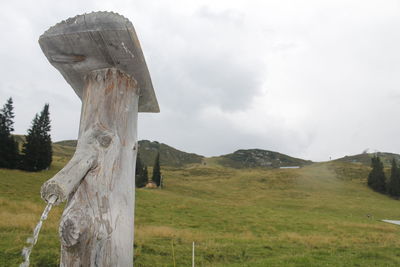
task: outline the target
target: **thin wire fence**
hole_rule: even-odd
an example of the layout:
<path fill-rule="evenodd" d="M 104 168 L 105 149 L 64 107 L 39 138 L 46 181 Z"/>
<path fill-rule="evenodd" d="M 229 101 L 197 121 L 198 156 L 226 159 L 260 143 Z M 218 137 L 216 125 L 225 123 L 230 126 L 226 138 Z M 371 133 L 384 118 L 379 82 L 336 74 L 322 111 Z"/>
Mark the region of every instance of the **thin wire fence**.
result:
<path fill-rule="evenodd" d="M 247 262 L 254 257 L 264 257 L 269 250 L 261 252 L 253 249 L 247 244 L 243 244 L 240 246 L 236 246 L 231 243 L 219 242 L 215 240 L 199 241 L 194 240 L 190 241 L 175 237 L 150 237 L 152 238 L 138 239 L 135 240 L 135 262 L 140 262 L 141 258 L 146 257 L 157 257 L 164 262 L 169 262 L 168 266 L 208 266 L 214 263 L 243 263 Z"/>

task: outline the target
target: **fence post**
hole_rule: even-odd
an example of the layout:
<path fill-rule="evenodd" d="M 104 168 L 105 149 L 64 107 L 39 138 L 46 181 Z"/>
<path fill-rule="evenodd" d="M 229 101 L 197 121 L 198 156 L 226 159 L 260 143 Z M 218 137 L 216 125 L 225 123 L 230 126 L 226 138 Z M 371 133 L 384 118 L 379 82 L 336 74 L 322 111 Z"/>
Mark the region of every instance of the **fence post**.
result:
<path fill-rule="evenodd" d="M 192 267 L 196 266 L 195 265 L 195 243 L 193 240 L 192 247 Z"/>

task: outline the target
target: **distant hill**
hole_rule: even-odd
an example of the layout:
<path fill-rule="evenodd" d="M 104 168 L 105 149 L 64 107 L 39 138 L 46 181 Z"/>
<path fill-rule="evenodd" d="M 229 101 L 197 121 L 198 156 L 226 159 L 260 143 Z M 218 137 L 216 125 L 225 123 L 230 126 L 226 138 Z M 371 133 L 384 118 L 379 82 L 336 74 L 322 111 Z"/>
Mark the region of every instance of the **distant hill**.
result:
<path fill-rule="evenodd" d="M 76 147 L 77 145 L 77 140 L 65 140 L 63 141 L 62 141 L 57 142 L 53 143 L 61 146 L 65 146 Z"/>
<path fill-rule="evenodd" d="M 295 166 L 304 166 L 313 163 L 312 161 L 291 157 L 287 155 L 272 151 L 257 149 L 239 150 L 233 153 L 224 155 L 218 157 L 206 158 L 203 156 L 192 153 L 184 152 L 162 143 L 155 141 L 142 140 L 138 142 L 139 144 L 139 155 L 143 163 L 148 166 L 153 166 L 157 152 L 160 151 L 160 161 L 161 165 L 165 166 L 180 167 L 191 164 L 200 164 L 205 163 L 213 165 L 219 165 L 225 167 L 238 168 L 236 169 L 260 167 L 273 168 Z M 63 141 L 55 142 L 53 145 L 53 155 L 61 157 L 71 157 L 73 154 L 78 141 L 74 140 L 65 140 Z"/>
<path fill-rule="evenodd" d="M 56 142 L 52 144 L 53 152 L 53 156 L 57 156 L 58 157 L 67 159 L 71 158 L 75 151 L 75 149 L 77 141 L 75 140 L 68 140 L 64 141 Z M 23 145 L 26 141 L 26 136 L 24 135 L 13 135 L 15 140 L 18 144 L 19 150 L 22 151 Z"/>
<path fill-rule="evenodd" d="M 161 165 L 176 167 L 181 167 L 190 164 L 200 164 L 205 163 L 213 165 L 219 165 L 239 169 L 244 168 L 265 167 L 274 168 L 294 166 L 305 166 L 313 163 L 312 161 L 296 158 L 283 154 L 277 152 L 259 149 L 244 149 L 238 150 L 233 153 L 216 157 L 206 158 L 198 154 L 184 152 L 162 143 L 155 141 L 141 140 L 139 143 L 139 154 L 141 159 L 145 165 L 150 166 L 154 165 L 154 160 L 158 151 L 160 151 L 160 159 Z M 336 162 L 342 162 L 360 164 L 368 166 L 371 164 L 371 159 L 373 155 L 378 154 L 386 167 L 390 167 L 393 157 L 400 163 L 400 155 L 398 154 L 384 152 L 366 153 L 342 157 L 331 161 Z M 68 158 L 72 157 L 78 140 L 65 140 L 53 143 L 53 155 L 64 158 Z M 21 148 L 25 140 L 25 136 L 21 135 L 14 135 Z"/>
<path fill-rule="evenodd" d="M 398 154 L 383 152 L 378 152 L 376 153 L 364 153 L 355 155 L 347 156 L 334 160 L 335 161 L 343 162 L 356 163 L 370 166 L 371 164 L 371 159 L 373 155 L 377 154 L 386 167 L 390 166 L 393 158 L 398 162 L 400 161 L 400 155 Z"/>
<path fill-rule="evenodd" d="M 15 141 L 21 146 L 22 146 L 23 142 L 24 144 L 26 140 L 26 136 L 24 135 L 13 135 Z"/>
<path fill-rule="evenodd" d="M 172 147 L 165 144 L 161 143 L 155 141 L 153 142 L 146 140 L 140 140 L 139 143 L 139 155 L 143 163 L 148 166 L 153 166 L 154 162 L 156 156 L 158 151 L 160 152 L 160 164 L 162 165 L 173 166 L 177 167 L 182 166 L 189 164 L 198 164 L 202 162 L 204 158 L 203 156 L 192 153 L 187 153 L 176 149 Z"/>
<path fill-rule="evenodd" d="M 312 161 L 291 157 L 287 155 L 272 151 L 257 149 L 239 150 L 233 153 L 224 155 L 218 157 L 206 158 L 198 154 L 184 152 L 162 143 L 155 141 L 141 140 L 139 143 L 139 155 L 143 163 L 148 166 L 153 166 L 157 152 L 160 151 L 160 163 L 165 166 L 180 167 L 190 164 L 200 164 L 204 162 L 208 164 L 217 165 L 239 169 L 244 168 L 264 167 L 269 168 L 274 168 L 294 166 L 303 166 L 311 164 Z M 53 152 L 55 156 L 64 157 L 70 157 L 73 155 L 77 142 L 76 140 L 66 140 L 62 141 L 56 142 L 53 145 Z"/>
<path fill-rule="evenodd" d="M 204 157 L 193 153 L 187 153 L 176 149 L 172 147 L 165 144 L 154 141 L 153 142 L 146 140 L 142 140 L 138 142 L 139 144 L 139 155 L 143 163 L 148 166 L 153 166 L 154 162 L 156 156 L 158 151 L 160 151 L 160 164 L 169 166 L 178 167 L 183 166 L 188 164 L 201 163 Z M 53 149 L 56 155 L 60 155 L 65 149 L 63 156 L 70 154 L 71 148 L 75 148 L 77 144 L 77 140 L 66 140 L 54 143 Z"/>
<path fill-rule="evenodd" d="M 312 163 L 312 161 L 291 157 L 287 155 L 276 152 L 266 150 L 256 149 L 252 149 L 244 150 L 242 149 L 230 154 L 220 156 L 215 158 L 214 162 L 225 167 L 240 168 L 268 167 L 274 168 L 294 166 L 303 166 L 308 165 Z"/>

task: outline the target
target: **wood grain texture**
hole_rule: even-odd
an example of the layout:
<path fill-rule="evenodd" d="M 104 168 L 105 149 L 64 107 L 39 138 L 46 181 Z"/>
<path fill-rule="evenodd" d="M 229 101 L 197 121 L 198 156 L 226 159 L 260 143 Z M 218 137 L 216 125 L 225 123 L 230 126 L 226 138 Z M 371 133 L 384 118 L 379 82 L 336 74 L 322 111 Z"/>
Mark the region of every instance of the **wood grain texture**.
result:
<path fill-rule="evenodd" d="M 61 266 L 133 266 L 134 212 L 134 178 L 137 147 L 137 120 L 139 89 L 135 80 L 128 75 L 114 68 L 93 71 L 85 77 L 85 86 L 82 97 L 83 101 L 77 150 L 69 164 L 43 186 L 42 196 L 46 197 L 57 193 L 57 185 L 69 199 L 63 213 L 59 229 L 61 242 Z"/>
<path fill-rule="evenodd" d="M 91 71 L 106 68 L 117 68 L 134 77 L 141 89 L 138 112 L 159 112 L 159 108 L 157 100 L 145 59 L 141 46 L 133 25 L 128 19 L 116 13 L 110 12 L 93 12 L 76 16 L 62 21 L 51 27 L 44 33 L 40 36 L 39 41 L 40 46 L 43 52 L 51 64 L 62 74 L 65 79 L 71 86 L 79 97 L 82 98 L 85 81 L 84 76 Z"/>

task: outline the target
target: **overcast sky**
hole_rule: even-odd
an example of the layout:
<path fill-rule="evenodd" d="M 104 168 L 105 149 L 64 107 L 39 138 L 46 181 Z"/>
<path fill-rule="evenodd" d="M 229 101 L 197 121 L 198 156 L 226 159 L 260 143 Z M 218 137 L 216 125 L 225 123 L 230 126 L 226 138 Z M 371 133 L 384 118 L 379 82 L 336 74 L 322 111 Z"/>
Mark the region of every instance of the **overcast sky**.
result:
<path fill-rule="evenodd" d="M 2 39 L 0 43 L 0 106 L 10 97 L 14 98 L 16 134 L 25 134 L 36 112 L 40 111 L 45 103 L 50 103 L 53 141 L 77 138 L 81 102 L 72 89 L 41 52 L 37 39 L 47 28 L 66 18 L 92 11 L 115 11 L 130 19 L 134 25 L 143 49 L 161 109 L 159 114 L 140 114 L 138 131 L 140 139 L 157 140 L 182 150 L 208 156 L 230 153 L 238 149 L 258 148 L 276 151 L 298 157 L 319 161 L 360 153 L 366 149 L 400 153 L 400 1 L 282 1 L 214 1 L 152 1 L 148 0 L 130 1 L 35 0 L 31 1 L 2 1 L 0 10 Z"/>

